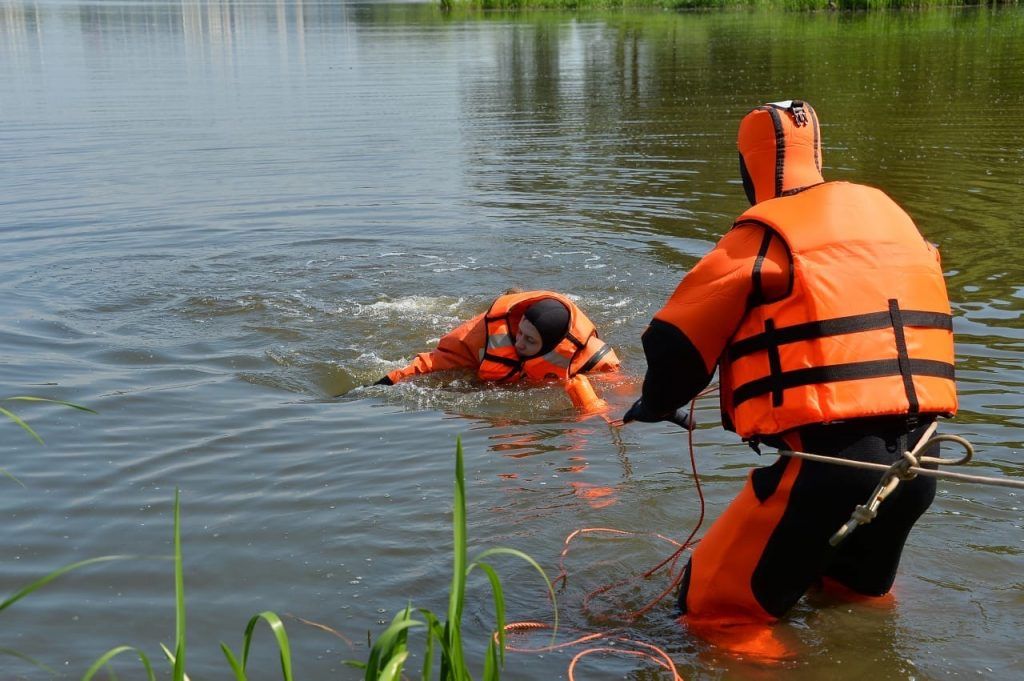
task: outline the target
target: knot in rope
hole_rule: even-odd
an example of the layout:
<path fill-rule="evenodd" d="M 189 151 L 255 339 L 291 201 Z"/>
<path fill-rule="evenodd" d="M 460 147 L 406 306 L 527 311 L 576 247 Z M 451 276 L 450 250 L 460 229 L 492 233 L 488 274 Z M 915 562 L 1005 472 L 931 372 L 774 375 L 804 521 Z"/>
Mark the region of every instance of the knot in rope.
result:
<path fill-rule="evenodd" d="M 903 452 L 901 460 L 893 464 L 891 470 L 891 474 L 895 476 L 901 481 L 908 481 L 917 477 L 917 473 L 912 469 L 920 467 L 918 458 L 915 453 L 921 446 L 920 442 L 914 452 L 908 451 Z"/>

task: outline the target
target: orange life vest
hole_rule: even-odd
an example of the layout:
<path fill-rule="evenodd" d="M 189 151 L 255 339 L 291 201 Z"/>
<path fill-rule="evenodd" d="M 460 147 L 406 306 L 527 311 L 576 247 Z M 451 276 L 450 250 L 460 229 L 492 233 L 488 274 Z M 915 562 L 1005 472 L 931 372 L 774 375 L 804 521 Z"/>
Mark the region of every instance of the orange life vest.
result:
<path fill-rule="evenodd" d="M 594 367 L 613 350 L 599 338 L 595 326 L 574 303 L 558 293 L 543 291 L 531 291 L 523 293 L 502 295 L 493 302 L 485 316 L 487 338 L 478 370 L 479 379 L 490 381 L 509 382 L 524 377 L 530 380 L 568 379 L 579 373 L 585 373 Z M 566 335 L 553 349 L 541 356 L 521 359 L 514 346 L 516 333 L 524 312 L 531 304 L 546 298 L 555 299 L 566 307 L 570 314 L 569 329 Z"/>
<path fill-rule="evenodd" d="M 779 301 L 755 301 L 726 347 L 720 365 L 723 424 L 745 438 L 776 434 L 801 426 L 869 416 L 929 414 L 952 415 L 957 410 L 951 312 L 937 250 L 924 240 L 909 216 L 880 190 L 843 182 L 831 182 L 815 186 L 793 195 L 762 201 L 741 215 L 734 224 L 757 223 L 781 236 L 792 255 L 791 292 Z"/>

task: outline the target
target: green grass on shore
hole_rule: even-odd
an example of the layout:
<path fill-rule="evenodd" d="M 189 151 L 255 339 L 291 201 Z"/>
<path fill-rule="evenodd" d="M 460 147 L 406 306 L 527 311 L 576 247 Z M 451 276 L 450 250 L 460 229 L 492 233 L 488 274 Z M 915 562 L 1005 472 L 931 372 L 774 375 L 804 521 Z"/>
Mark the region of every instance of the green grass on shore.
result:
<path fill-rule="evenodd" d="M 697 9 L 717 10 L 730 9 L 772 9 L 791 11 L 835 10 L 839 11 L 860 10 L 916 9 L 957 6 L 977 6 L 1018 5 L 1020 0 L 439 0 L 443 8 L 457 7 L 491 10 L 544 9 L 579 10 L 584 9 L 668 9 L 672 10 Z"/>

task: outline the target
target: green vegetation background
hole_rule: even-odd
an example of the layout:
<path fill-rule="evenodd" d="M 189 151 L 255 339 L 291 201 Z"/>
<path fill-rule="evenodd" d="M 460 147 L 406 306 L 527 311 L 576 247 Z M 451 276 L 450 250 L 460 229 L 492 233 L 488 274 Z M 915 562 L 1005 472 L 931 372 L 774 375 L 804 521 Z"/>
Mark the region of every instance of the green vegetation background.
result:
<path fill-rule="evenodd" d="M 675 9 L 776 9 L 788 11 L 829 10 L 873 10 L 929 8 L 933 7 L 1017 5 L 1020 0 L 792 0 L 439 0 L 442 8 L 459 7 L 486 9 L 561 9 L 566 10 L 628 8 Z"/>

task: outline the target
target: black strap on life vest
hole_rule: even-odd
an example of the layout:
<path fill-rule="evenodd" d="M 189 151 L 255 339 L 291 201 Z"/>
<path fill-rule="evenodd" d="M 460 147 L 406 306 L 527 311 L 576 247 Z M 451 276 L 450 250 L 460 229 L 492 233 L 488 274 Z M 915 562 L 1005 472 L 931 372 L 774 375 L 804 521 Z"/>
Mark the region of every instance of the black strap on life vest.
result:
<path fill-rule="evenodd" d="M 766 393 L 812 384 L 900 375 L 900 365 L 898 360 L 873 360 L 867 361 L 795 370 L 751 381 L 737 388 L 734 393 L 733 404 L 737 405 L 745 401 Z M 954 380 L 954 367 L 946 362 L 933 360 L 909 359 L 908 371 L 915 375 L 928 376 Z"/>
<path fill-rule="evenodd" d="M 890 327 L 894 323 L 889 310 L 882 312 L 868 313 L 805 323 L 773 329 L 770 342 L 767 333 L 758 334 L 736 342 L 728 348 L 729 357 L 733 360 L 768 348 L 772 343 L 780 345 L 796 342 Z M 902 326 L 952 330 L 952 318 L 949 314 L 934 312 L 901 310 Z"/>
<path fill-rule="evenodd" d="M 952 319 L 950 314 L 899 309 L 898 300 L 892 299 L 886 312 L 869 313 L 776 328 L 773 319 L 766 319 L 764 332 L 737 342 L 728 349 L 730 361 L 760 351 L 768 352 L 769 375 L 746 383 L 736 388 L 733 395 L 733 405 L 737 404 L 771 392 L 773 407 L 782 406 L 784 390 L 805 385 L 890 376 L 902 376 L 911 413 L 919 413 L 920 405 L 913 382 L 914 374 L 954 380 L 954 366 L 942 361 L 909 358 L 904 328 L 913 327 L 952 330 Z M 807 368 L 782 372 L 779 347 L 784 344 L 883 328 L 893 328 L 898 359 L 874 360 Z"/>
<path fill-rule="evenodd" d="M 521 364 L 521 361 L 485 352 L 483 356 L 483 361 L 492 361 L 510 367 L 519 368 Z"/>
<path fill-rule="evenodd" d="M 509 371 L 503 376 L 496 380 L 499 382 L 507 380 L 519 373 L 522 369 L 522 361 L 495 355 L 485 352 L 481 363 L 488 361 L 494 362 L 509 367 Z"/>
<path fill-rule="evenodd" d="M 768 344 L 767 349 L 769 364 L 770 377 L 780 377 L 783 375 L 779 350 L 779 343 L 774 341 L 774 335 L 776 331 L 773 319 L 767 319 L 765 323 L 765 330 L 764 335 Z M 772 402 L 774 407 L 778 407 L 782 405 L 783 399 L 783 388 L 780 381 L 772 381 L 772 385 L 770 389 L 772 394 Z"/>
<path fill-rule="evenodd" d="M 904 387 L 908 401 L 910 414 L 919 414 L 920 406 L 913 381 L 911 361 L 908 352 L 904 329 L 904 323 L 897 299 L 889 299 L 889 312 L 891 319 L 891 324 L 894 332 L 900 373 L 903 379 Z"/>
<path fill-rule="evenodd" d="M 762 274 L 763 264 L 769 248 L 773 234 L 772 229 L 765 229 L 761 244 L 751 274 L 752 289 L 749 299 L 749 306 L 761 305 L 765 302 L 765 298 L 763 289 Z"/>
<path fill-rule="evenodd" d="M 492 361 L 500 365 L 504 365 L 509 368 L 508 373 L 498 379 L 493 379 L 500 383 L 508 380 L 522 371 L 522 361 L 518 361 L 497 355 L 484 352 L 483 359 L 480 364 L 482 365 L 484 361 Z"/>
<path fill-rule="evenodd" d="M 579 374 L 588 372 L 598 364 L 611 350 L 611 346 L 606 343 L 604 343 L 587 361 L 576 373 Z"/>
<path fill-rule="evenodd" d="M 567 332 L 565 338 L 575 345 L 576 349 L 570 358 L 567 374 L 571 377 L 581 373 L 585 373 L 595 366 L 598 361 L 611 349 L 607 344 L 603 345 L 578 371 L 573 372 L 571 368 L 573 363 L 581 353 L 585 351 L 590 339 L 598 335 L 595 328 L 586 339 L 581 341 L 572 334 L 571 330 Z"/>
<path fill-rule="evenodd" d="M 521 371 L 523 361 L 492 354 L 485 350 L 481 363 L 488 361 L 494 362 L 509 367 L 509 372 L 502 377 L 496 380 L 500 381 L 498 382 L 507 380 Z M 484 317 L 485 325 L 485 344 L 489 343 L 491 335 L 490 323 L 504 320 L 507 329 L 511 332 L 510 313 L 495 315 L 491 315 L 490 312 L 497 300 L 496 300 L 488 310 Z"/>
<path fill-rule="evenodd" d="M 567 339 L 577 347 L 576 353 L 577 352 L 585 348 L 587 343 L 589 339 L 582 341 L 574 336 L 571 331 L 567 331 L 565 337 Z"/>

